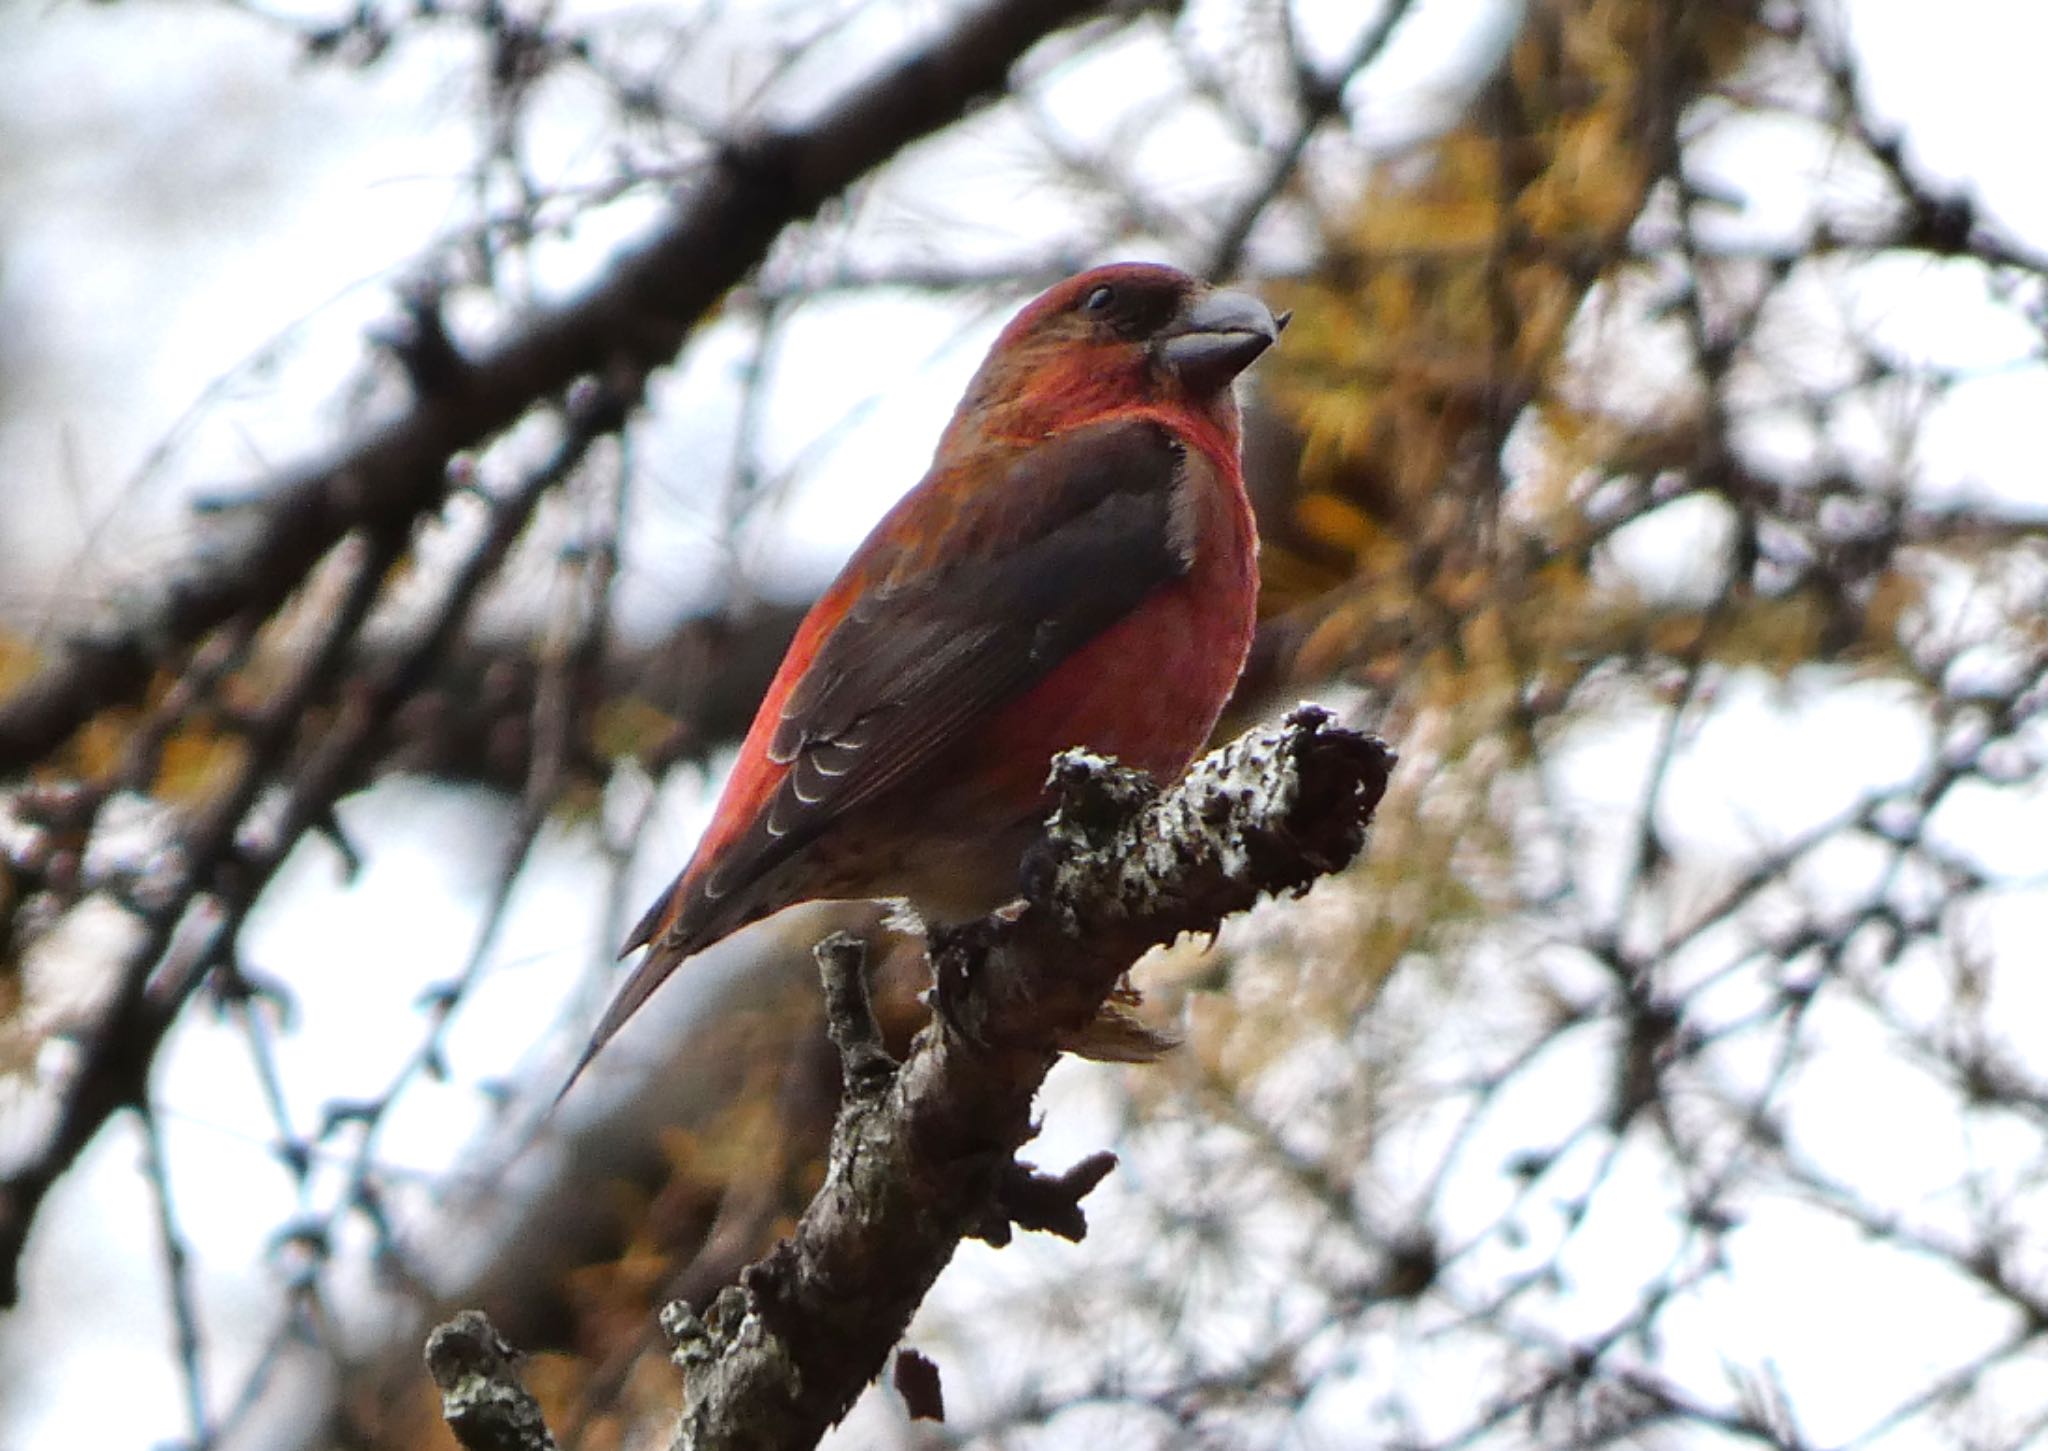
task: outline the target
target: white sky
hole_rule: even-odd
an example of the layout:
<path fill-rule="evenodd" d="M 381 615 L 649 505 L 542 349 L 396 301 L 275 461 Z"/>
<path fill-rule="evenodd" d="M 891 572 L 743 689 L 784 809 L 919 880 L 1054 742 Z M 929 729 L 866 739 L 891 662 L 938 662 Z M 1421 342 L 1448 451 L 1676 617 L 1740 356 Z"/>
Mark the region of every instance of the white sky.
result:
<path fill-rule="evenodd" d="M 27 394 L 0 425 L 0 477 L 55 480 L 47 526 L 8 528 L 9 557 L 36 542 L 41 572 L 0 585 L 0 612 L 39 615 L 45 602 L 95 597 L 186 542 L 177 489 L 119 491 L 194 401 L 194 381 L 221 376 L 268 342 L 281 322 L 319 314 L 281 373 L 209 415 L 166 478 L 240 477 L 300 451 L 367 323 L 389 315 L 387 277 L 460 213 L 471 120 L 430 45 L 364 77 L 294 64 L 289 43 L 224 8 L 139 4 L 0 8 L 0 135 L 9 138 L 0 302 L 28 327 L 41 372 L 9 381 Z M 343 815 L 378 845 L 361 880 L 344 890 L 323 847 L 304 852 L 249 938 L 253 960 L 289 976 L 342 1053 L 293 1055 L 291 1090 L 303 1123 L 330 1097 L 375 1095 L 409 1045 L 419 962 L 459 963 L 487 882 L 487 813 L 474 801 L 399 782 L 348 804 Z M 0 1326 L 0 1445 L 142 1445 L 178 1435 L 182 1421 L 134 1132 L 110 1131 L 50 1200 L 25 1266 L 25 1307 Z M 823 430 L 885 393 L 777 512 L 759 565 L 765 580 L 817 580 L 917 473 L 962 381 L 1000 317 L 895 300 L 812 308 L 792 341 L 769 431 L 792 458 Z M 2016 234 L 2048 240 L 2038 141 L 2048 133 L 2048 5 L 2021 0 L 1936 6 L 1866 0 L 1848 6 L 1872 97 L 1906 128 L 1915 161 L 1964 185 Z M 1929 747 L 1878 687 L 1822 692 L 1736 689 L 1673 774 L 1667 814 L 1693 850 L 1733 854 L 1839 808 L 1874 782 L 1908 773 Z M 1898 1337 L 1899 1307 L 1867 1303 L 1868 1263 L 1782 1207 L 1734 1241 L 1746 1268 L 1679 1325 L 1704 1365 L 1738 1325 L 1777 1324 L 1810 1434 L 1823 1441 L 1857 1433 L 1865 1378 L 1912 1379 L 1971 1331 L 1945 1302 L 1936 1352 Z M 294 1207 L 287 1177 L 258 1172 L 268 1134 L 230 1032 L 196 1018 L 180 1030 L 160 1077 L 185 1217 L 205 1286 L 213 1377 L 227 1387 L 275 1314 L 274 1274 L 251 1254 Z M 483 1124 L 470 1084 L 522 1068 L 587 960 L 593 933 L 587 843 L 570 834 L 548 844 L 497 963 L 451 1039 L 456 1085 L 411 1096 L 387 1136 L 386 1157 L 434 1172 Z M 2011 459 L 2044 456 L 2048 385 L 2038 370 L 2012 370 L 1963 387 L 1926 444 L 1932 477 L 2039 501 L 2048 491 Z M 1819 1115 L 1840 1125 L 1831 1164 L 1865 1180 L 1909 1161 L 1913 1186 L 1943 1177 L 1948 1144 L 1876 1043 L 1843 1045 Z M 1870 273 L 1858 303 L 1908 355 L 1981 365 L 2028 351 L 1969 290 L 1902 262 L 1903 276 Z M 1442 57 L 1467 54 L 1471 10 L 1429 3 L 1364 102 L 1370 134 L 1392 138 L 1455 91 Z M 689 459 L 727 456 L 731 422 L 710 399 L 729 398 L 736 340 L 711 336 L 655 388 L 677 416 L 650 487 L 690 493 Z M 1823 156 L 1762 133 L 1715 158 L 1756 207 L 1738 223 L 1769 233 L 1804 212 Z M 1656 1216 L 1669 1191 L 1644 1164 L 1639 1186 L 1623 1171 L 1605 1213 L 1649 1220 L 1584 1230 L 1571 1260 L 1586 1317 L 1601 1315 L 1601 1254 L 1662 1255 Z M 1960 803 L 1954 833 L 2016 872 L 2048 873 L 2035 802 Z M 1627 808 L 1654 726 L 1592 741 L 1568 783 L 1589 820 Z M 645 612 L 661 612 L 717 559 L 686 517 L 649 541 Z M 1060 1163 L 1093 1147 L 1085 1078 L 1057 1093 L 1044 1157 Z M 987 234 L 1058 225 L 1043 194 L 1006 205 L 999 171 L 962 205 L 988 208 Z M 966 1257 L 942 1293 L 1030 1265 L 1062 1245 Z M 2008 951 L 2031 960 L 2047 918 L 2038 894 L 1997 928 Z M 1701 520 L 1627 542 L 1621 554 L 1653 573 Z M 662 828 L 675 840 L 648 871 L 665 876 L 688 841 L 689 803 Z M 2048 1021 L 2038 980 L 2013 981 L 2013 1013 Z M 1345 31 L 1332 4 L 1309 30 L 1334 50 Z M 1782 763 L 1768 779 L 1737 769 L 1761 758 Z M 105 1394 L 109 1364 L 121 1364 L 122 1395 Z M 1332 1392 L 1332 1433 L 1351 1410 Z M 1511 1117 L 1488 1131 L 1513 1142 Z"/>

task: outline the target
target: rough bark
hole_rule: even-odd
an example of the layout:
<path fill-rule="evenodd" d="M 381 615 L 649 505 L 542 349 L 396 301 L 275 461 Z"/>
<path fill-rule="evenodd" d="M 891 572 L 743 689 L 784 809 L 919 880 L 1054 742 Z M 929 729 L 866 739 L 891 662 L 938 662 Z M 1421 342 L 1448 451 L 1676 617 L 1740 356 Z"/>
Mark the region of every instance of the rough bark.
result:
<path fill-rule="evenodd" d="M 1027 873 L 1027 908 L 938 934 L 932 950 L 938 1010 L 900 1068 L 886 1063 L 858 992 L 829 995 L 848 1080 L 825 1183 L 791 1236 L 721 1295 L 702 1322 L 684 1311 L 671 1319 L 687 1392 L 674 1451 L 731 1451 L 812 1445 L 879 1373 L 927 1291 L 967 1235 L 1004 1242 L 1012 1225 L 1046 1223 L 1046 1200 L 1063 1200 L 1067 1215 L 1107 1166 L 1098 1160 L 1064 1182 L 1035 1175 L 1013 1157 L 1033 1135 L 1032 1103 L 1062 1040 L 1087 1026 L 1123 972 L 1145 951 L 1187 932 L 1207 932 L 1267 894 L 1297 892 L 1355 857 L 1393 760 L 1381 742 L 1333 727 L 1324 711 L 1304 707 L 1277 729 L 1256 731 L 1211 754 L 1171 790 L 1156 794 L 1145 777 L 1071 751 L 1055 765 L 1060 804 Z M 836 953 L 821 954 L 832 977 Z"/>
<path fill-rule="evenodd" d="M 516 1368 L 517 1354 L 480 1312 L 464 1311 L 434 1330 L 426 1343 L 425 1362 L 442 1396 L 442 1414 L 456 1438 L 467 1451 L 555 1451 L 556 1443 L 546 1425 L 538 1404 L 519 1379 Z"/>
<path fill-rule="evenodd" d="M 1075 751 L 1054 764 L 1059 807 L 1027 866 L 1025 908 L 933 934 L 937 1011 L 900 1066 L 888 1057 L 866 996 L 859 944 L 839 934 L 818 948 L 833 1039 L 841 1051 L 845 1088 L 825 1181 L 793 1233 L 722 1292 L 702 1319 L 677 1300 L 661 1316 L 686 1384 L 672 1451 L 756 1451 L 812 1446 L 881 1372 L 924 1296 L 966 1236 L 1006 1243 L 1014 1227 L 1047 1229 L 1078 1240 L 1086 1230 L 1079 1201 L 1113 1166 L 1111 1155 L 1094 1155 L 1060 1176 L 1041 1175 L 1014 1156 L 1033 1135 L 1032 1102 L 1062 1043 L 1086 1029 L 1122 975 L 1143 952 L 1187 932 L 1207 932 L 1266 895 L 1297 893 L 1355 858 L 1395 757 L 1379 740 L 1335 727 L 1326 711 L 1303 706 L 1280 727 L 1254 731 L 1205 757 L 1178 786 L 1159 793 L 1145 776 Z M 919 1404 L 939 1404 L 935 1373 Z"/>

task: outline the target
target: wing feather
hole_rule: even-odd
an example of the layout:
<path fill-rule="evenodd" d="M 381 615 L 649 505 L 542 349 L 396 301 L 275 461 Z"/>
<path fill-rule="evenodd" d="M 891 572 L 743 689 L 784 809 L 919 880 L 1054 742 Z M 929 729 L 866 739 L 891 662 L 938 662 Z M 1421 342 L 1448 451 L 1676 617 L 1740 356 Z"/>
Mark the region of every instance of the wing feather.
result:
<path fill-rule="evenodd" d="M 863 598 L 830 635 L 784 704 L 769 755 L 791 768 L 748 830 L 727 849 L 704 884 L 721 896 L 797 853 L 843 814 L 878 799 L 931 760 L 964 740 L 1002 702 L 1014 698 L 1189 567 L 1178 497 L 1185 475 L 1185 449 L 1172 432 L 1150 420 L 1132 418 L 1076 429 L 1027 452 L 991 490 L 990 505 L 1029 522 L 1030 533 L 1004 532 L 969 514 L 958 527 L 984 529 L 988 547 Z M 675 913 L 675 928 L 694 933 L 693 912 Z"/>
<path fill-rule="evenodd" d="M 1171 431 L 1151 419 L 1129 418 L 1074 429 L 1028 450 L 998 481 L 964 498 L 951 526 L 928 557 L 949 561 L 868 591 L 829 634 L 784 702 L 767 754 L 789 770 L 743 832 L 702 868 L 695 862 L 640 920 L 625 948 L 649 947 L 603 1016 L 570 1081 L 682 959 L 768 911 L 744 889 L 798 855 L 843 815 L 888 793 L 971 735 L 989 716 L 1191 567 L 1186 449 Z"/>

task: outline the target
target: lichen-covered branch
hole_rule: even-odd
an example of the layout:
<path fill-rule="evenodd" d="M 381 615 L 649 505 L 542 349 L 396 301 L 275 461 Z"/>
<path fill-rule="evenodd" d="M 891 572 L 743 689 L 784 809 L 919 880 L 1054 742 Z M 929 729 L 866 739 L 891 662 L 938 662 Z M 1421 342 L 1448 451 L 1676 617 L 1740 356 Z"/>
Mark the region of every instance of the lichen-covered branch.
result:
<path fill-rule="evenodd" d="M 556 1443 L 545 1422 L 538 1404 L 519 1379 L 516 1369 L 517 1354 L 482 1313 L 467 1309 L 434 1329 L 425 1346 L 426 1367 L 442 1394 L 442 1414 L 457 1440 L 469 1451 L 555 1451 Z"/>
<path fill-rule="evenodd" d="M 1025 910 L 933 934 L 938 1011 L 900 1068 L 880 1071 L 871 1053 L 850 1073 L 824 1183 L 794 1232 L 718 1297 L 701 1321 L 678 1302 L 663 1316 L 685 1376 L 685 1407 L 672 1444 L 679 1451 L 811 1446 L 879 1373 L 920 1302 L 965 1236 L 1004 1240 L 1013 1224 L 1081 1233 L 1078 1201 L 1110 1166 L 1100 1155 L 1066 1176 L 1037 1176 L 1014 1158 L 1033 1133 L 1031 1103 L 1062 1042 L 1086 1027 L 1124 971 L 1149 947 L 1207 930 L 1268 894 L 1297 892 L 1355 858 L 1395 758 L 1381 742 L 1334 726 L 1326 712 L 1305 706 L 1279 727 L 1256 731 L 1206 757 L 1178 786 L 1158 793 L 1143 776 L 1074 752 L 1056 763 L 1059 808 L 1027 870 Z M 819 954 L 845 1021 L 834 1036 L 850 1046 L 866 1043 L 860 994 L 845 991 L 846 952 L 833 945 Z"/>

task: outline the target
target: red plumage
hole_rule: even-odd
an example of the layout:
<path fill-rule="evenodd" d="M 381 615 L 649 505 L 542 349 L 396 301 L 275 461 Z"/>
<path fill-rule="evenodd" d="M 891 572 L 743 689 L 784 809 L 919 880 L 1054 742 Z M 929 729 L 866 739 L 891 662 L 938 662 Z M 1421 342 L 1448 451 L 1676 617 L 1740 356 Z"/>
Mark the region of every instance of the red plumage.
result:
<path fill-rule="evenodd" d="M 1080 745 L 1172 780 L 1203 745 L 1237 678 L 1251 641 L 1257 588 L 1255 531 L 1239 465 L 1239 424 L 1231 381 L 1276 339 L 1279 325 L 1261 304 L 1159 265 L 1118 264 L 1070 277 L 1027 306 L 1000 335 L 941 439 L 930 471 L 870 534 L 802 623 L 745 739 L 714 816 L 689 864 L 625 944 L 649 949 L 605 1013 L 578 1071 L 681 961 L 748 924 L 803 899 L 902 898 L 928 920 L 981 916 L 1015 895 L 1019 860 L 1043 813 L 1050 757 Z"/>

